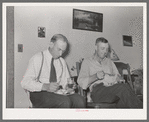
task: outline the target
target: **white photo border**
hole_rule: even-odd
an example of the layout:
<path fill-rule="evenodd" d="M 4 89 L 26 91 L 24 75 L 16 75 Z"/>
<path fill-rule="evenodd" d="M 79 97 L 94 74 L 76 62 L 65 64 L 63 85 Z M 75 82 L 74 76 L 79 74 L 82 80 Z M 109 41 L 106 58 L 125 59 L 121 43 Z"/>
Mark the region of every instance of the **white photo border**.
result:
<path fill-rule="evenodd" d="M 24 119 L 33 120 L 31 119 L 38 120 L 66 120 L 116 120 L 146 120 L 147 118 L 147 82 L 143 82 L 143 94 L 144 92 L 143 99 L 143 105 L 144 105 L 143 109 L 31 109 L 25 108 L 27 109 L 21 108 L 23 109 L 10 108 L 6 108 L 6 57 L 6 8 L 8 6 L 48 6 L 99 6 L 134 6 L 143 7 L 143 74 L 143 81 L 147 81 L 147 30 L 147 4 L 142 2 L 143 3 L 138 2 L 140 3 L 72 3 L 61 3 L 3 3 L 2 6 L 3 13 L 2 14 L 3 35 L 2 39 L 3 41 L 2 45 L 3 59 L 2 67 L 3 65 L 2 73 L 3 71 L 2 84 L 2 97 L 3 99 L 2 104 L 3 112 L 2 117 L 5 121 L 5 119 L 9 120 L 14 119 L 18 120 L 20 119 Z"/>

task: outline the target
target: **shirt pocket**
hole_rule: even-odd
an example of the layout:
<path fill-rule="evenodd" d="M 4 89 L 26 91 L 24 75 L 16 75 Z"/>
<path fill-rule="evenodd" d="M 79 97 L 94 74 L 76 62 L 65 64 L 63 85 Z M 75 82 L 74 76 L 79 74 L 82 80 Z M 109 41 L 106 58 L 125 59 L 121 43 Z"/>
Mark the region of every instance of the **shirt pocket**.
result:
<path fill-rule="evenodd" d="M 94 75 L 95 74 L 99 71 L 103 71 L 102 67 L 90 67 L 90 72 L 89 70 L 90 75 Z"/>

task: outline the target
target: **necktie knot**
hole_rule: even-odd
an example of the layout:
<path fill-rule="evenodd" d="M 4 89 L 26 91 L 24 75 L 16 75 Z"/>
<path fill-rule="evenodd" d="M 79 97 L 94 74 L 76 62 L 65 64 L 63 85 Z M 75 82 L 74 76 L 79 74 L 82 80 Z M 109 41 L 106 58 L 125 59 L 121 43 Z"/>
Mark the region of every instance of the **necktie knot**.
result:
<path fill-rule="evenodd" d="M 54 58 L 51 59 L 51 64 L 55 65 L 54 64 Z"/>

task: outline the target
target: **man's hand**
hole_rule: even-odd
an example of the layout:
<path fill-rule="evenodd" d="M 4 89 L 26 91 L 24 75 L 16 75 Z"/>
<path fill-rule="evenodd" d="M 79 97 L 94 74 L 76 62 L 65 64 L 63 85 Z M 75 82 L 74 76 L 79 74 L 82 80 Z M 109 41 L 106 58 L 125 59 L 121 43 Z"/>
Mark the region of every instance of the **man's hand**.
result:
<path fill-rule="evenodd" d="M 75 92 L 74 89 L 70 88 L 67 88 L 67 93 L 70 94 Z"/>
<path fill-rule="evenodd" d="M 73 82 L 73 86 L 72 89 L 76 89 L 77 87 L 77 86 L 76 82 Z"/>
<path fill-rule="evenodd" d="M 117 83 L 117 79 L 116 81 L 117 76 L 113 74 L 111 74 L 105 73 L 104 79 L 103 83 L 105 84 L 103 85 L 107 87 L 112 86 Z"/>
<path fill-rule="evenodd" d="M 52 82 L 48 84 L 43 84 L 42 90 L 44 91 L 51 92 L 56 92 L 59 88 L 59 84 L 54 82 Z"/>
<path fill-rule="evenodd" d="M 97 74 L 98 79 L 100 80 L 104 79 L 105 73 L 102 71 L 98 71 Z"/>
<path fill-rule="evenodd" d="M 124 79 L 118 74 L 116 78 L 118 84 L 119 83 L 125 83 L 125 79 Z"/>
<path fill-rule="evenodd" d="M 72 87 L 69 87 L 68 83 L 66 87 L 67 93 L 74 93 L 76 88 L 77 88 L 77 86 L 76 82 L 73 81 L 72 85 L 73 84 L 74 85 Z"/>

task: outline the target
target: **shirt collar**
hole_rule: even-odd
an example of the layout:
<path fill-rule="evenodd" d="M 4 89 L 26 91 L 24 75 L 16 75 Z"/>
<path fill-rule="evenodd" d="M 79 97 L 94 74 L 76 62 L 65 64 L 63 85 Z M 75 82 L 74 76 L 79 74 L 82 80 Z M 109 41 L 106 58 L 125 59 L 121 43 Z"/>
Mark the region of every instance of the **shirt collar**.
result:
<path fill-rule="evenodd" d="M 98 62 L 96 58 L 96 53 L 94 53 L 92 57 L 92 59 Z M 104 62 L 108 59 L 107 58 L 106 56 L 101 62 L 103 63 Z"/>
<path fill-rule="evenodd" d="M 49 51 L 49 49 L 47 49 L 46 54 L 48 58 L 48 59 L 52 60 L 53 56 L 52 55 Z M 53 60 L 55 61 L 60 60 L 60 58 L 56 59 Z"/>
<path fill-rule="evenodd" d="M 52 59 L 52 56 L 48 49 L 47 48 L 47 53 L 46 53 L 48 58 Z"/>

